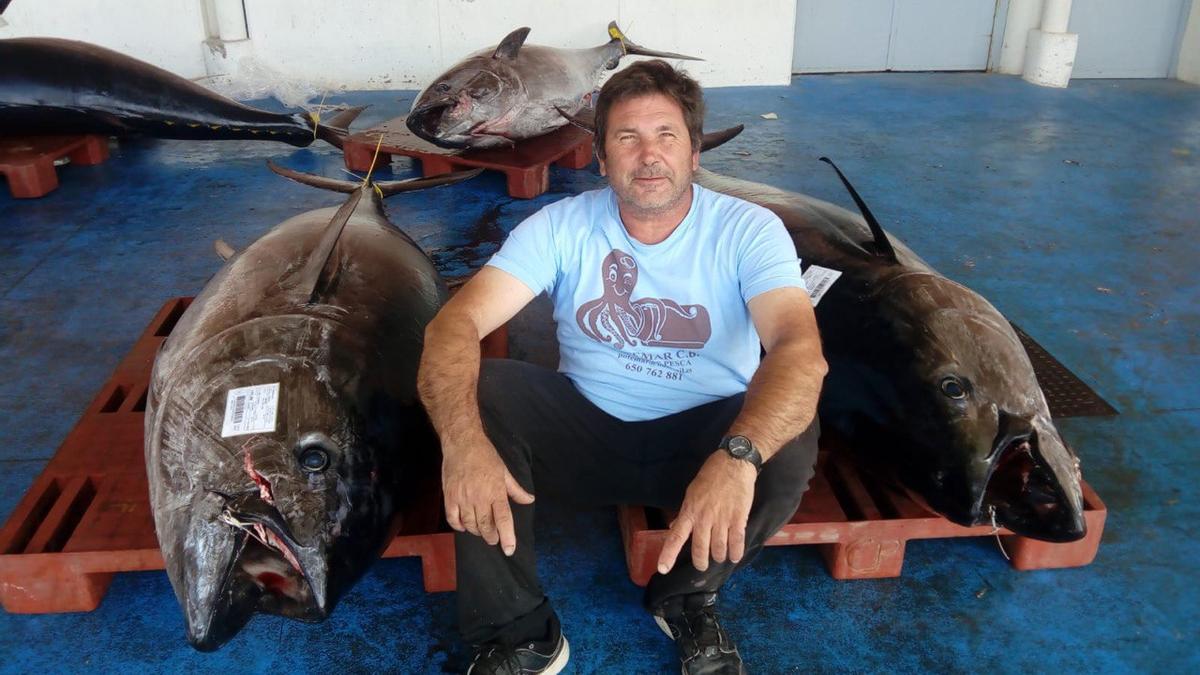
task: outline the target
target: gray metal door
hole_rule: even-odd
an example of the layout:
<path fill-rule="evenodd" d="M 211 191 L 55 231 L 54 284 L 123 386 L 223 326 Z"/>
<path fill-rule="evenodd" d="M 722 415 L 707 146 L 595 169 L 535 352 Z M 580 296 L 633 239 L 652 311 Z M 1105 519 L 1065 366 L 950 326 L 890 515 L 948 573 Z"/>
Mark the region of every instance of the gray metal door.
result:
<path fill-rule="evenodd" d="M 1072 76 L 1076 78 L 1169 78 L 1186 18 L 1186 0 L 1140 0 L 1134 3 L 1127 0 L 1073 0 L 1069 30 L 1079 34 L 1079 44 Z"/>
<path fill-rule="evenodd" d="M 824 72 L 906 70 L 986 70 L 998 0 L 797 0 L 793 72 Z"/>

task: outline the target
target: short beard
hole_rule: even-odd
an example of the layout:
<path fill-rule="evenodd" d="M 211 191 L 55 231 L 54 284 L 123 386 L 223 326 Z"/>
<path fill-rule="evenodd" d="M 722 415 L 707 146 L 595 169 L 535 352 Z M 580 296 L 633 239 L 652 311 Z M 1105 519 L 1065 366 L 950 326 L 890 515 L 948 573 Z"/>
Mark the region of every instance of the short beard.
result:
<path fill-rule="evenodd" d="M 623 189 L 617 190 L 614 184 L 614 190 L 620 203 L 639 217 L 652 217 L 669 212 L 678 207 L 681 202 L 685 201 L 692 191 L 692 179 L 695 173 L 688 171 L 678 190 L 667 202 L 661 204 L 643 205 L 626 196 L 633 193 L 631 185 L 629 192 Z"/>

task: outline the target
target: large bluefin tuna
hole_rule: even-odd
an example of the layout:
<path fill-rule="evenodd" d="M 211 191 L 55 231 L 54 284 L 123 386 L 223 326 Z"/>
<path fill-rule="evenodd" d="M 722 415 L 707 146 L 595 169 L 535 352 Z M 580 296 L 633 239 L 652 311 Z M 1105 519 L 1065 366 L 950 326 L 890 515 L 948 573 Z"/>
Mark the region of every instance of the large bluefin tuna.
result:
<path fill-rule="evenodd" d="M 1032 538 L 1060 542 L 1079 540 L 1086 534 L 1079 459 L 1057 431 L 1028 356 L 1009 322 L 983 296 L 940 274 L 882 228 L 849 182 L 837 172 L 864 216 L 805 195 L 700 169 L 693 180 L 702 186 L 761 205 L 782 218 L 802 261 L 834 272 L 815 310 L 829 368 L 818 407 L 823 427 L 837 430 L 872 469 L 896 478 L 953 522 L 966 526 L 989 523 Z M 713 148 L 737 135 L 740 127 L 704 135 L 702 150 Z M 593 120 L 560 112 L 578 126 L 592 131 Z"/>
<path fill-rule="evenodd" d="M 188 640 L 200 650 L 214 649 L 232 637 L 256 611 L 312 621 L 324 619 L 339 599 L 390 541 L 405 479 L 417 472 L 437 472 L 438 444 L 418 401 L 415 384 L 424 328 L 443 303 L 447 288 L 422 248 L 387 220 L 380 201 L 386 195 L 459 181 L 477 172 L 420 180 L 373 184 L 308 177 L 279 169 L 291 178 L 351 194 L 343 206 L 306 212 L 283 222 L 227 262 L 194 300 L 163 345 L 154 365 L 145 420 L 145 456 L 155 525 L 168 574 L 184 613 Z"/>
<path fill-rule="evenodd" d="M 679 54 L 650 50 L 632 43 L 613 22 L 608 25 L 610 41 L 594 48 L 575 50 L 523 44 L 531 29 L 520 28 L 507 35 L 499 45 L 474 53 L 437 78 L 418 95 L 405 122 L 413 133 L 439 146 L 451 148 L 477 148 L 511 146 L 516 141 L 545 134 L 567 123 L 555 108 L 574 115 L 588 104 L 602 73 L 616 68 L 621 58 L 628 54 L 692 60 L 700 59 Z"/>
<path fill-rule="evenodd" d="M 220 95 L 168 71 L 123 54 L 86 42 L 49 38 L 18 38 L 0 40 L 0 135 L 67 134 L 143 135 L 160 138 L 196 140 L 274 140 L 305 147 L 319 138 L 340 148 L 347 127 L 363 108 L 350 108 L 321 123 L 317 114 L 306 112 L 278 113 L 253 108 Z"/>
<path fill-rule="evenodd" d="M 765 206 L 783 219 L 802 260 L 841 273 L 826 289 L 815 310 L 829 368 L 819 406 L 822 424 L 837 430 L 868 463 L 897 478 L 950 520 L 966 526 L 990 523 L 1028 537 L 1052 541 L 1076 541 L 1086 534 L 1078 458 L 1057 432 L 1029 358 L 1009 322 L 983 296 L 943 276 L 881 228 L 852 187 L 845 182 L 864 217 L 804 195 L 700 170 L 695 179 L 700 185 Z"/>

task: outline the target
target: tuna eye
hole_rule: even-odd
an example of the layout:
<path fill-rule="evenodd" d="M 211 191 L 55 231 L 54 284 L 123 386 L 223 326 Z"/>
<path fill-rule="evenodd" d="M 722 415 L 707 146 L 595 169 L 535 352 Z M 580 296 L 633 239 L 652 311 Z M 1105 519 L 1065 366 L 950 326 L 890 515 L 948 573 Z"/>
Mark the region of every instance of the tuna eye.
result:
<path fill-rule="evenodd" d="M 446 93 L 451 90 L 451 86 L 449 83 L 443 82 L 435 85 L 435 90 L 441 93 Z"/>
<path fill-rule="evenodd" d="M 956 400 L 965 398 L 967 393 L 965 388 L 960 380 L 952 375 L 941 380 L 940 384 L 940 388 L 943 394 L 948 397 Z"/>
<path fill-rule="evenodd" d="M 324 449 L 317 446 L 312 446 L 301 451 L 299 460 L 302 468 L 305 472 L 312 473 L 316 473 L 324 471 L 329 465 L 329 453 Z"/>

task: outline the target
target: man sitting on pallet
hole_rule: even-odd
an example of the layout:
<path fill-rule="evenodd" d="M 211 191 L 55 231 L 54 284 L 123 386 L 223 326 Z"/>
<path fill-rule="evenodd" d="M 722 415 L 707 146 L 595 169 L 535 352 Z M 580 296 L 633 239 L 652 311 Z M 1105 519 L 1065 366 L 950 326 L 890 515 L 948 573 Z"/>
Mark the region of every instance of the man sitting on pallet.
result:
<path fill-rule="evenodd" d="M 645 606 L 678 644 L 685 673 L 744 673 L 738 651 L 719 623 L 715 606 L 718 589 L 795 513 L 817 458 L 816 403 L 826 369 L 813 312 L 791 240 L 779 219 L 764 208 L 696 186 L 704 106 L 699 83 L 662 61 L 646 61 L 615 74 L 602 89 L 596 109 L 595 151 L 611 187 L 558 201 L 523 221 L 484 268 L 451 299 L 428 327 L 419 380 L 421 395 L 442 441 L 445 508 L 456 537 L 459 622 L 464 638 L 478 646 L 469 673 L 556 673 L 566 664 L 569 652 L 559 622 L 536 577 L 532 505 L 536 489 L 586 504 L 644 504 L 678 511 L 645 594 Z M 479 339 L 502 325 L 542 291 L 552 298 L 561 354 L 559 373 L 514 360 L 479 360 Z M 691 555 L 676 560 L 689 539 Z"/>

